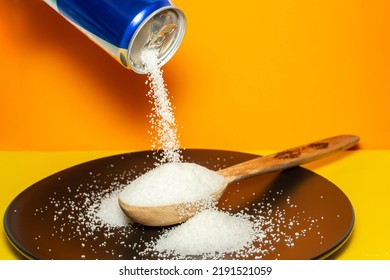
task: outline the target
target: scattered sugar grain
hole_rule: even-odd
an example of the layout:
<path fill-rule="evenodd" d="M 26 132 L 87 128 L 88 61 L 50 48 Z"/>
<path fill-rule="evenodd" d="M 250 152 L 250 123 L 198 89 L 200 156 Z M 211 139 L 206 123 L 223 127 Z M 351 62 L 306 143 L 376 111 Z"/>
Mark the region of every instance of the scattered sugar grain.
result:
<path fill-rule="evenodd" d="M 118 201 L 118 191 L 115 192 L 111 193 L 102 199 L 96 213 L 96 217 L 100 220 L 107 225 L 114 226 L 125 226 L 132 222 L 124 213 L 120 207 Z"/>
<path fill-rule="evenodd" d="M 111 205 L 125 186 L 118 182 L 113 182 L 111 188 L 102 192 L 97 186 L 102 182 L 95 174 L 96 182 L 86 183 L 87 189 L 82 190 L 77 185 L 67 191 L 72 195 L 68 197 L 60 197 L 54 192 L 52 197 L 48 197 L 50 210 L 54 210 L 55 222 L 51 236 L 57 236 L 64 242 L 73 239 L 80 239 L 80 247 L 94 240 L 101 246 L 92 247 L 91 245 L 86 245 L 94 254 L 98 252 L 98 248 L 106 248 L 115 241 L 123 248 L 136 251 L 140 258 L 147 256 L 170 259 L 174 258 L 181 259 L 191 259 L 193 255 L 173 256 L 155 249 L 157 243 L 153 243 L 165 236 L 166 232 L 150 242 L 145 240 L 141 237 L 136 247 L 127 243 L 127 239 L 133 232 L 132 225 L 118 226 L 123 221 L 118 217 L 124 213 L 116 212 L 107 224 L 105 213 L 114 207 Z M 320 243 L 324 238 L 319 227 L 323 217 L 315 218 L 306 215 L 305 210 L 297 211 L 297 205 L 294 204 L 289 196 L 285 199 L 288 205 L 293 207 L 280 208 L 271 203 L 268 197 L 264 196 L 262 201 L 252 204 L 250 213 L 245 213 L 249 208 L 242 209 L 239 215 L 252 223 L 252 227 L 255 236 L 251 245 L 246 246 L 244 250 L 234 251 L 233 255 L 237 258 L 245 258 L 249 256 L 257 259 L 261 259 L 281 246 L 292 247 L 301 239 L 307 236 L 310 231 L 315 229 Z M 225 253 L 215 252 L 210 254 L 210 249 L 200 253 L 203 258 L 223 259 Z M 39 215 L 49 211 L 48 206 L 44 206 L 35 210 L 34 215 Z M 131 173 L 113 174 L 113 178 L 127 177 L 135 174 Z M 208 230 L 217 231 L 219 226 L 209 224 Z M 102 231 L 106 233 L 102 239 L 94 234 Z M 74 228 L 73 234 L 69 231 L 64 232 L 64 228 Z M 39 246 L 41 236 L 37 235 L 35 239 Z M 106 254 L 114 254 L 113 249 Z M 197 236 L 192 241 L 192 246 L 194 240 L 202 236 Z M 224 214 L 236 217 L 234 214 Z M 283 192 L 276 193 L 281 196 Z M 283 257 L 278 253 L 278 258 Z M 227 208 L 231 209 L 230 204 Z"/>

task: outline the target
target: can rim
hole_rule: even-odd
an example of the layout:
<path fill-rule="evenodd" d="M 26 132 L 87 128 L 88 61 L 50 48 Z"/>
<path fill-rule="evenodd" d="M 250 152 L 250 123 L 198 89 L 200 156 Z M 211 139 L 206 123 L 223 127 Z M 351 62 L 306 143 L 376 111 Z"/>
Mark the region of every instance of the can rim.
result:
<path fill-rule="evenodd" d="M 173 56 L 177 51 L 183 40 L 186 28 L 186 18 L 184 14 L 181 10 L 176 7 L 169 6 L 167 7 L 163 7 L 154 11 L 143 20 L 137 28 L 132 37 L 128 46 L 127 53 L 127 58 L 130 68 L 135 72 L 141 74 L 146 74 L 147 72 L 145 68 L 141 65 L 134 63 L 131 57 L 132 53 L 132 48 L 136 40 L 138 35 L 142 29 L 153 17 L 162 12 L 168 10 L 172 10 L 176 12 L 178 16 L 178 21 L 180 22 L 177 33 L 176 38 L 161 58 L 159 63 L 161 67 L 168 62 Z"/>

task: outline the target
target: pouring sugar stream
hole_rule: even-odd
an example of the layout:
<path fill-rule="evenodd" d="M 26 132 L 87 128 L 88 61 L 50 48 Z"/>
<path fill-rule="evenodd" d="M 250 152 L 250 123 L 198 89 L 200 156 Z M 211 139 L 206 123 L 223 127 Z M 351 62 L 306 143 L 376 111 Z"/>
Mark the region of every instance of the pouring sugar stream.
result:
<path fill-rule="evenodd" d="M 171 105 L 160 67 L 159 54 L 156 50 L 148 49 L 142 53 L 141 58 L 148 73 L 148 82 L 151 89 L 148 94 L 154 106 L 150 121 L 156 133 L 152 139 L 152 148 L 162 150 L 162 158 L 157 158 L 157 167 L 134 180 L 119 194 L 119 204 L 124 213 L 135 222 L 150 226 L 163 226 L 176 224 L 185 221 L 202 210 L 214 207 L 225 190 L 230 183 L 252 176 L 289 168 L 327 156 L 355 145 L 359 140 L 358 136 L 348 135 L 342 135 L 322 140 L 306 145 L 286 150 L 269 156 L 261 157 L 217 171 L 210 170 L 197 164 L 184 162 L 180 151 L 176 125 Z"/>
<path fill-rule="evenodd" d="M 163 164 L 139 177 L 129 184 L 119 195 L 119 205 L 127 216 L 137 223 L 150 226 L 165 226 L 180 223 L 185 221 L 200 211 L 209 207 L 218 201 L 230 183 L 250 177 L 291 168 L 312 161 L 317 160 L 349 148 L 358 143 L 360 137 L 353 135 L 341 135 L 321 140 L 266 156 L 257 158 L 217 171 L 210 170 L 194 163 L 176 162 Z"/>

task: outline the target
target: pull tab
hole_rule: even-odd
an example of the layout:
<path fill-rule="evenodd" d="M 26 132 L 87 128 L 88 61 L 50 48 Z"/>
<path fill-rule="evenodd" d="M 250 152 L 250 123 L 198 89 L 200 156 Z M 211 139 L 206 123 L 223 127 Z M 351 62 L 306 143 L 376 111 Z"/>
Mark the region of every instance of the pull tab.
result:
<path fill-rule="evenodd" d="M 152 19 L 152 22 L 150 26 L 150 34 L 149 39 L 146 45 L 146 47 L 153 49 L 161 49 L 161 48 L 168 37 L 178 29 L 178 25 L 174 23 L 173 19 L 168 15 L 160 15 L 160 16 Z"/>
<path fill-rule="evenodd" d="M 178 28 L 178 26 L 174 24 L 170 24 L 165 26 L 157 33 L 151 34 L 151 39 L 150 37 L 148 44 L 147 42 L 147 47 L 153 49 L 160 49 L 167 38 L 170 35 Z"/>

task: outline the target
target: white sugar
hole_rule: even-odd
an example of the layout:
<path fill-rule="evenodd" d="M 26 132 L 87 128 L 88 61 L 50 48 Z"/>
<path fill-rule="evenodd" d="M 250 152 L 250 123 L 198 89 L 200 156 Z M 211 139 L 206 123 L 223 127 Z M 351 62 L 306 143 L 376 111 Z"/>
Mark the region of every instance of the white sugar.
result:
<path fill-rule="evenodd" d="M 109 226 L 125 226 L 132 222 L 124 213 L 120 207 L 118 203 L 118 192 L 114 192 L 102 199 L 96 213 L 96 217 L 104 223 Z"/>
<path fill-rule="evenodd" d="M 120 199 L 124 202 L 130 205 L 145 206 L 150 206 L 167 205 L 179 203 L 189 203 L 209 198 L 217 190 L 224 184 L 224 177 L 217 173 L 204 167 L 194 163 L 166 163 L 155 168 L 134 180 L 128 185 L 124 189 L 119 195 Z"/>
<path fill-rule="evenodd" d="M 152 99 L 154 106 L 150 121 L 153 129 L 157 135 L 153 135 L 152 131 L 152 149 L 157 149 L 162 150 L 163 154 L 161 160 L 160 158 L 161 163 L 174 162 L 182 162 L 182 157 L 179 149 L 180 147 L 177 133 L 177 129 L 171 103 L 168 96 L 168 90 L 166 89 L 162 71 L 159 66 L 158 51 L 155 50 L 145 49 L 141 55 L 142 60 L 148 73 L 148 81 L 151 89 L 148 94 Z"/>
<path fill-rule="evenodd" d="M 167 231 L 164 235 L 162 235 L 155 245 L 154 249 L 160 252 L 164 252 L 182 255 L 198 255 L 207 254 L 212 255 L 237 252 L 251 246 L 252 242 L 256 237 L 252 222 L 243 216 L 233 215 L 220 211 L 209 209 L 198 214 L 184 223 Z"/>

